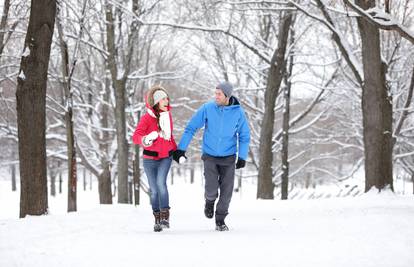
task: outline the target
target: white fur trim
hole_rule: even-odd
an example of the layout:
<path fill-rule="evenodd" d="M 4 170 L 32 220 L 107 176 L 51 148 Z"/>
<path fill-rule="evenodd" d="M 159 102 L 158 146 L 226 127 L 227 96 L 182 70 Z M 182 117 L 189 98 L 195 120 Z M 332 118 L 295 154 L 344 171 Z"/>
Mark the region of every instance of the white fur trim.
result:
<path fill-rule="evenodd" d="M 156 116 L 153 111 L 152 109 L 148 108 L 147 107 L 147 111 L 150 116 L 154 118 L 156 118 Z"/>

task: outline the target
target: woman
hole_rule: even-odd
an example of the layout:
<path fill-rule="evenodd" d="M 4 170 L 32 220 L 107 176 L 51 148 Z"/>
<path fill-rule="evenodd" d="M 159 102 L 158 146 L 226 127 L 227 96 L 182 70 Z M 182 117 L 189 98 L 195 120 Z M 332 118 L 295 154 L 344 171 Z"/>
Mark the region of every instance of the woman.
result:
<path fill-rule="evenodd" d="M 145 173 L 148 179 L 150 190 L 150 197 L 154 218 L 155 218 L 154 231 L 158 232 L 165 228 L 169 228 L 169 196 L 166 181 L 172 160 L 172 154 L 177 148 L 176 143 L 172 134 L 173 128 L 172 117 L 170 111 L 169 98 L 166 90 L 160 86 L 155 86 L 151 88 L 147 94 L 146 102 L 147 112 L 140 120 L 133 135 L 133 142 L 140 145 L 144 148 L 143 155 L 143 164 Z"/>

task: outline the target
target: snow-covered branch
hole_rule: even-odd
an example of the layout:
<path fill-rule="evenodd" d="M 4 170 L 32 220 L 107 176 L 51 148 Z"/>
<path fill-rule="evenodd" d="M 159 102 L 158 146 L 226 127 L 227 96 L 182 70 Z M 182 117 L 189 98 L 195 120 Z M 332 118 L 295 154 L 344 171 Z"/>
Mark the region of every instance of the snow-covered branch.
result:
<path fill-rule="evenodd" d="M 379 28 L 383 30 L 392 30 L 396 31 L 404 38 L 409 41 L 414 45 L 414 34 L 410 30 L 405 27 L 401 25 L 393 18 L 387 13 L 376 7 L 370 9 L 364 10 L 358 6 L 354 3 L 348 0 L 344 0 L 355 12 L 368 21 Z"/>

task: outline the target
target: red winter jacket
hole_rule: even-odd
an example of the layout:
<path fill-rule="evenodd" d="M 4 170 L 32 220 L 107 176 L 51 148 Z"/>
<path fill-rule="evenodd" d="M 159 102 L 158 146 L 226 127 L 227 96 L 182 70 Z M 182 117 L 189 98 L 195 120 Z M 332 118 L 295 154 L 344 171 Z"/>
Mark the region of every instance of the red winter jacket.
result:
<path fill-rule="evenodd" d="M 163 90 L 162 88 L 158 87 L 150 90 L 147 96 L 146 105 L 147 109 L 147 113 L 143 116 L 141 118 L 137 126 L 132 138 L 134 143 L 140 145 L 144 148 L 143 155 L 144 158 L 152 159 L 157 160 L 171 156 L 173 152 L 177 149 L 176 143 L 172 134 L 173 130 L 173 125 L 171 113 L 169 113 L 170 120 L 171 130 L 171 136 L 170 140 L 166 140 L 160 136 L 157 137 L 150 146 L 144 146 L 142 140 L 145 136 L 154 131 L 160 132 L 160 130 L 158 127 L 157 120 L 155 116 L 155 112 L 151 105 L 153 102 L 153 93 L 157 90 Z M 169 105 L 167 110 L 170 112 L 171 109 Z"/>

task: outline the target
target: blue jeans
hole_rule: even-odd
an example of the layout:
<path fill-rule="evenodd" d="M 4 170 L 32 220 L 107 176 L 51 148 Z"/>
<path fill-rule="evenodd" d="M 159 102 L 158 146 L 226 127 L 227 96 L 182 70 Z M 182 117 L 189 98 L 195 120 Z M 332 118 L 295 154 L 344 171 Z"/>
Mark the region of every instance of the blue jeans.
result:
<path fill-rule="evenodd" d="M 148 159 L 144 158 L 143 161 L 144 170 L 147 177 L 150 189 L 150 199 L 152 208 L 154 212 L 158 212 L 161 209 L 171 208 L 169 206 L 169 196 L 166 182 L 168 174 L 172 161 L 172 157 L 169 157 L 158 160 Z"/>

